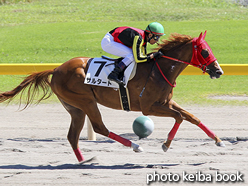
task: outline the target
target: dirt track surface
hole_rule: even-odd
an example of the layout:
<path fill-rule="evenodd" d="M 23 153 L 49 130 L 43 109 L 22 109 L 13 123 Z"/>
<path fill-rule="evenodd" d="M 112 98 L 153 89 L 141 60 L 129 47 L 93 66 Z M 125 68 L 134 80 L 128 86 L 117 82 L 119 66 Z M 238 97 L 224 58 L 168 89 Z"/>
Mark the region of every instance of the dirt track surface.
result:
<path fill-rule="evenodd" d="M 155 122 L 154 132 L 146 139 L 139 140 L 132 132 L 132 121 L 142 113 L 118 111 L 100 106 L 103 120 L 108 129 L 127 138 L 140 145 L 144 148 L 144 153 L 134 153 L 131 149 L 124 146 L 107 138 L 97 135 L 97 141 L 87 141 L 87 124 L 81 133 L 80 148 L 85 158 L 92 160 L 83 164 L 78 164 L 75 156 L 66 138 L 70 122 L 70 116 L 60 104 L 42 104 L 17 113 L 18 105 L 0 106 L 0 185 L 20 186 L 49 185 L 130 185 L 147 185 L 147 180 L 156 174 L 158 179 L 150 185 L 200 185 L 204 184 L 213 185 L 226 185 L 226 182 L 216 182 L 216 174 L 229 175 L 239 175 L 245 182 L 228 182 L 228 185 L 248 185 L 248 177 L 248 111 L 248 107 L 233 107 L 229 106 L 219 107 L 205 107 L 189 106 L 184 108 L 200 118 L 202 122 L 216 133 L 225 142 L 225 148 L 215 146 L 214 141 L 209 139 L 204 132 L 197 127 L 185 121 L 181 125 L 171 146 L 167 152 L 163 152 L 161 146 L 174 122 L 172 118 L 149 117 Z M 181 178 L 177 183 L 171 181 L 163 181 L 168 173 Z M 211 182 L 198 180 L 197 174 L 203 174 L 212 178 Z M 184 174 L 193 174 L 197 180 L 193 182 Z"/>

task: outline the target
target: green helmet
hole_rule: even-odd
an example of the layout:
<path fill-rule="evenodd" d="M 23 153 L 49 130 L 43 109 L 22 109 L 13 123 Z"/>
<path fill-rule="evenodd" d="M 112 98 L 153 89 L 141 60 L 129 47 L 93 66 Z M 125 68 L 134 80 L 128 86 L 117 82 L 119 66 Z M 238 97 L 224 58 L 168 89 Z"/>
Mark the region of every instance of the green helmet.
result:
<path fill-rule="evenodd" d="M 149 33 L 153 33 L 153 34 L 162 36 L 165 35 L 164 32 L 164 28 L 160 23 L 156 22 L 151 22 L 153 23 L 150 23 L 147 27 L 145 31 Z"/>

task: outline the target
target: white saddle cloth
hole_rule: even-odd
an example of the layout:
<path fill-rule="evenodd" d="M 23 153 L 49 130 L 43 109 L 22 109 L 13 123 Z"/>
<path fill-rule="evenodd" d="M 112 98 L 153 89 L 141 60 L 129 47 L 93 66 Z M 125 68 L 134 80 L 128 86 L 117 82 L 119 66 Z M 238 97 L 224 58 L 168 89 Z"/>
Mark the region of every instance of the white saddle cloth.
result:
<path fill-rule="evenodd" d="M 84 83 L 87 84 L 99 86 L 108 87 L 119 89 L 119 85 L 116 82 L 108 80 L 107 77 L 112 71 L 114 68 L 114 61 L 108 60 L 109 59 L 97 58 L 93 58 L 93 59 L 90 63 L 89 68 L 87 72 L 86 77 Z M 124 72 L 124 76 L 123 80 L 125 83 L 125 89 L 127 85 L 129 80 L 131 80 L 134 76 L 136 71 L 137 65 L 137 63 L 133 62 L 128 66 Z"/>

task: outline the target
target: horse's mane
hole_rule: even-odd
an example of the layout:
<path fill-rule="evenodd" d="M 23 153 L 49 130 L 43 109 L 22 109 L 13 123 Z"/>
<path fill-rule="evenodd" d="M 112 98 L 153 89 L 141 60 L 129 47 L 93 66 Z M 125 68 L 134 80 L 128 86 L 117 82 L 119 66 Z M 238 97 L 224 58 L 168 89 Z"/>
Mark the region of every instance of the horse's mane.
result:
<path fill-rule="evenodd" d="M 158 47 L 153 50 L 159 51 L 157 50 L 159 50 L 163 53 L 165 54 L 166 52 L 170 51 L 170 50 L 183 45 L 187 43 L 193 39 L 192 37 L 188 35 L 184 35 L 176 33 L 172 33 L 169 37 L 170 38 L 162 40 L 162 43 L 158 44 Z"/>

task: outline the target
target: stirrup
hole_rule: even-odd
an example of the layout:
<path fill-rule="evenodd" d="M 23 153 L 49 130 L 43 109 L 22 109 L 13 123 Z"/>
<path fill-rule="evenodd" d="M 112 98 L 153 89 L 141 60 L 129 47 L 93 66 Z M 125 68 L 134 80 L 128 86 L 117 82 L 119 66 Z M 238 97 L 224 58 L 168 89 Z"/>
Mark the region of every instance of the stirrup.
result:
<path fill-rule="evenodd" d="M 126 86 L 125 85 L 125 83 L 121 80 L 120 80 L 116 77 L 111 76 L 114 74 L 110 73 L 108 77 L 108 79 L 117 83 L 120 85 Z"/>
<path fill-rule="evenodd" d="M 118 77 L 121 71 L 122 73 L 123 69 L 121 67 L 117 66 L 116 66 L 113 71 L 109 74 L 107 78 L 110 80 L 115 82 L 119 84 L 120 85 L 125 86 L 125 84 L 122 80 L 121 81 Z"/>

